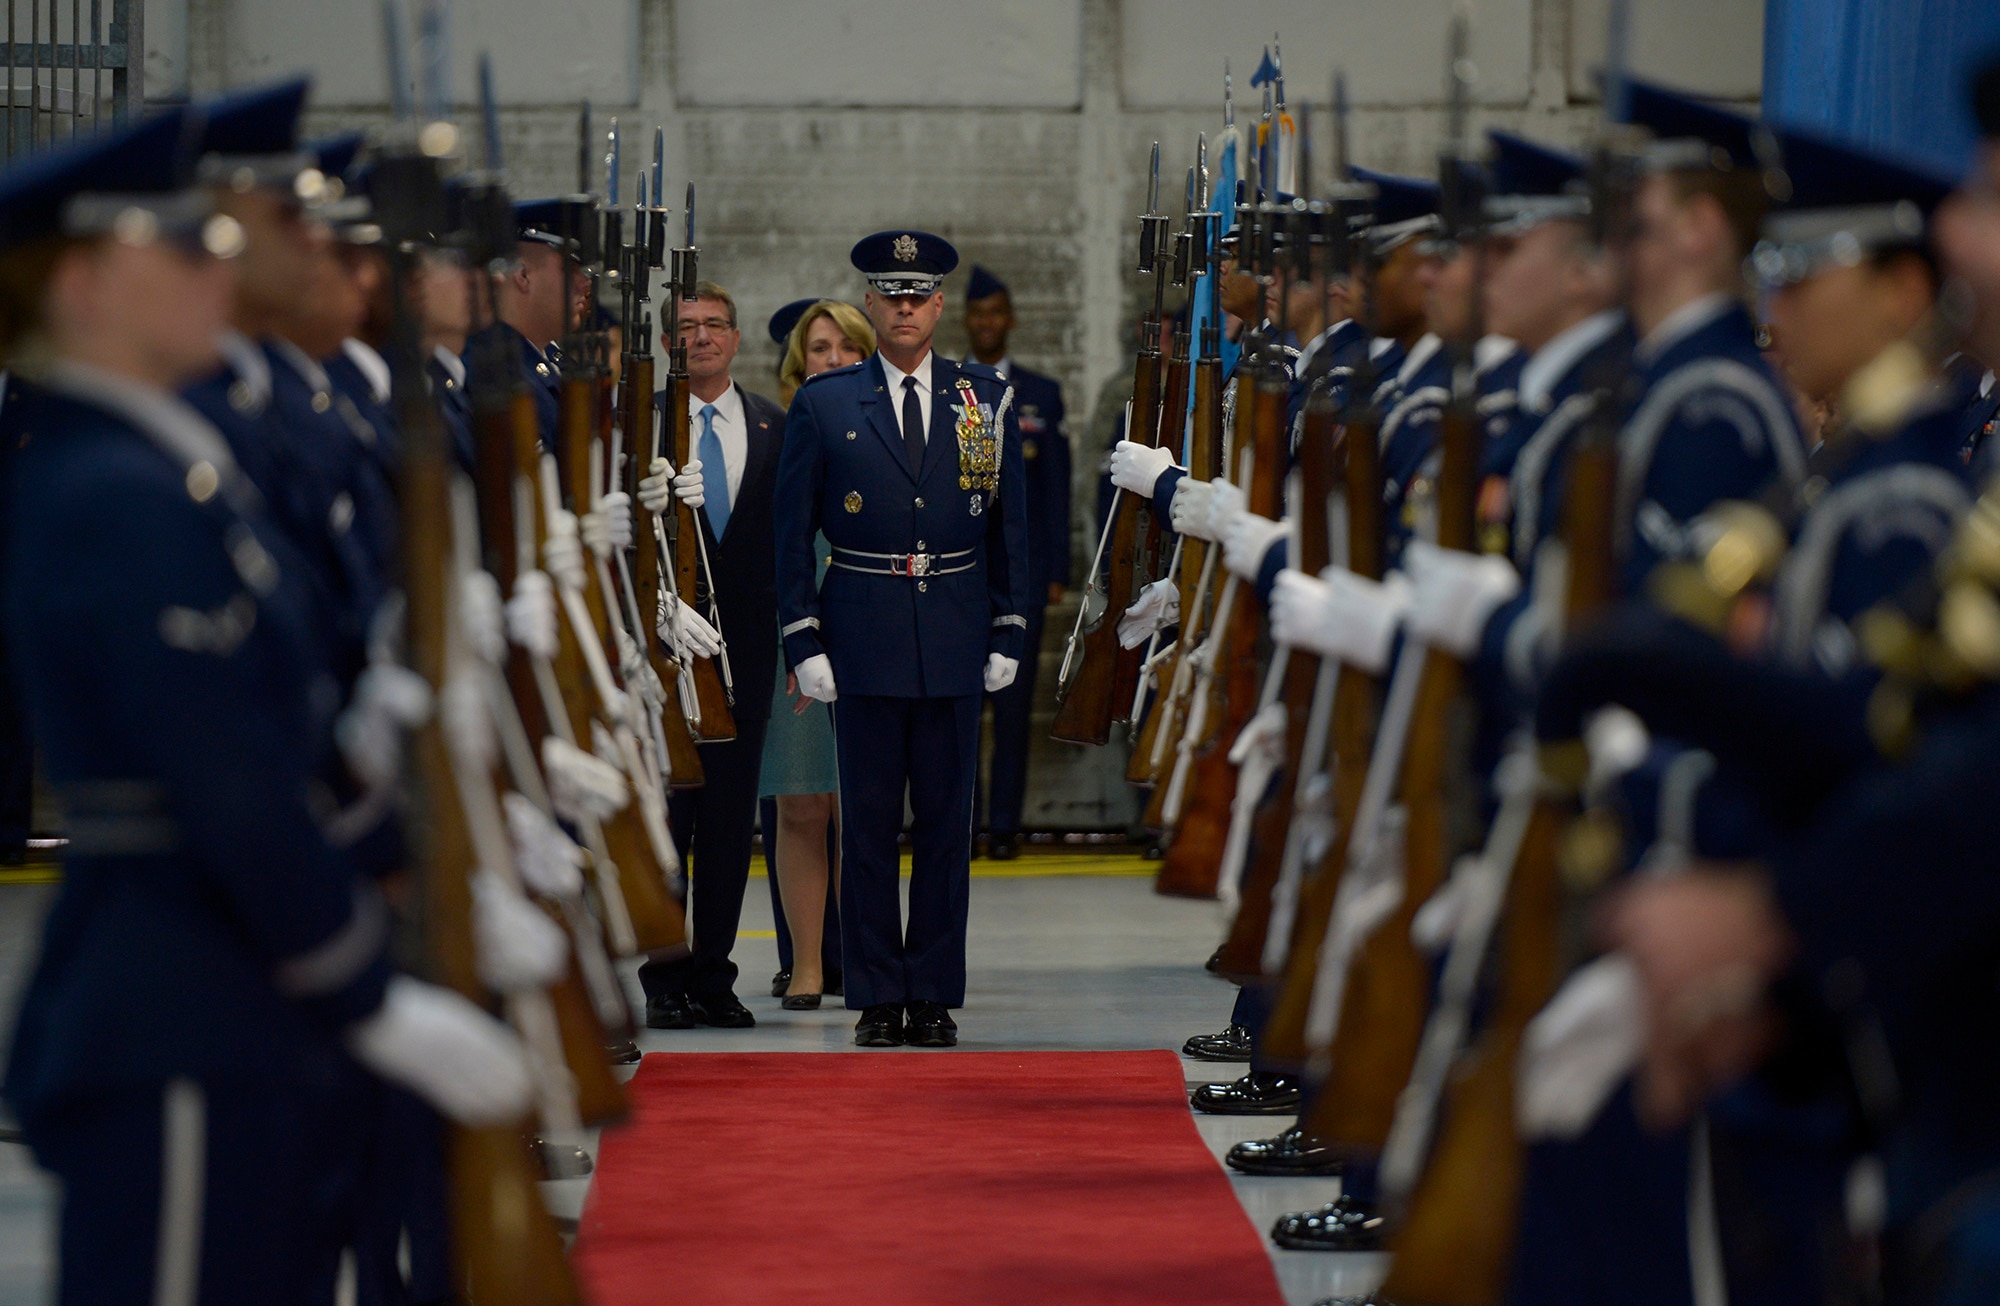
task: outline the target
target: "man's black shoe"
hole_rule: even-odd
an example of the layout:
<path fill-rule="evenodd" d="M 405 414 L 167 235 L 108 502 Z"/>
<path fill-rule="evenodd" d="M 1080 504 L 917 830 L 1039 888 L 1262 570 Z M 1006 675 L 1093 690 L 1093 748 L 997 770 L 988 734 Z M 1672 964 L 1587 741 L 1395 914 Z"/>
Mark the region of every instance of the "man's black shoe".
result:
<path fill-rule="evenodd" d="M 856 1027 L 855 1042 L 858 1046 L 882 1048 L 902 1046 L 905 1042 L 902 1009 L 899 1004 L 883 1003 L 866 1007 Z"/>
<path fill-rule="evenodd" d="M 683 993 L 671 993 L 649 998 L 646 1007 L 646 1026 L 655 1029 L 681 1030 L 697 1028 L 699 1018 L 689 997 Z"/>
<path fill-rule="evenodd" d="M 632 1039 L 622 1039 L 606 1045 L 606 1055 L 609 1062 L 615 1065 L 637 1064 L 642 1058 L 641 1050 Z"/>
<path fill-rule="evenodd" d="M 1219 1033 L 1192 1036 L 1184 1044 L 1182 1050 L 1184 1056 L 1206 1061 L 1244 1063 L 1251 1061 L 1251 1033 L 1246 1027 L 1233 1023 Z"/>
<path fill-rule="evenodd" d="M 1385 1246 L 1385 1224 L 1379 1211 L 1344 1195 L 1315 1211 L 1288 1214 L 1280 1218 L 1273 1227 L 1271 1237 L 1278 1246 L 1291 1250 L 1324 1251 L 1374 1251 Z"/>
<path fill-rule="evenodd" d="M 772 979 L 770 993 L 774 997 L 783 997 L 789 989 L 793 973 L 791 967 L 778 970 Z"/>
<path fill-rule="evenodd" d="M 704 997 L 690 997 L 689 1003 L 699 1023 L 716 1028 L 750 1028 L 756 1025 L 754 1016 L 731 992 Z"/>
<path fill-rule="evenodd" d="M 1226 1165 L 1242 1173 L 1264 1176 L 1338 1176 L 1343 1170 L 1340 1159 L 1329 1149 L 1295 1125 L 1274 1138 L 1239 1142 L 1230 1149 L 1225 1158 Z"/>
<path fill-rule="evenodd" d="M 989 837 L 988 857 L 996 861 L 1014 860 L 1019 857 L 1018 844 L 1018 836 L 1014 834 L 995 834 Z"/>
<path fill-rule="evenodd" d="M 953 1047 L 957 1042 L 957 1027 L 943 1005 L 933 1002 L 916 1002 L 908 1006 L 906 1039 L 910 1046 L 938 1048 Z"/>
<path fill-rule="evenodd" d="M 1232 1082 L 1203 1085 L 1192 1094 L 1191 1103 L 1194 1109 L 1209 1114 L 1246 1115 L 1280 1115 L 1297 1113 L 1301 1103 L 1300 1087 L 1295 1079 L 1268 1072 L 1252 1072 Z"/>

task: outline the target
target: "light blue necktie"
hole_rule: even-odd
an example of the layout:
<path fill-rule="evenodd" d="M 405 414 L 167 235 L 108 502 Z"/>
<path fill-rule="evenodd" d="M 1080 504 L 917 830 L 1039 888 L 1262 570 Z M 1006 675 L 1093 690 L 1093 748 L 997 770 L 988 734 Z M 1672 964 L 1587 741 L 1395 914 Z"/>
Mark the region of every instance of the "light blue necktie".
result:
<path fill-rule="evenodd" d="M 723 537 L 731 512 L 726 467 L 720 439 L 715 430 L 714 421 L 717 411 L 713 404 L 706 404 L 698 411 L 703 423 L 697 449 L 697 456 L 702 465 L 706 513 L 717 541 Z"/>

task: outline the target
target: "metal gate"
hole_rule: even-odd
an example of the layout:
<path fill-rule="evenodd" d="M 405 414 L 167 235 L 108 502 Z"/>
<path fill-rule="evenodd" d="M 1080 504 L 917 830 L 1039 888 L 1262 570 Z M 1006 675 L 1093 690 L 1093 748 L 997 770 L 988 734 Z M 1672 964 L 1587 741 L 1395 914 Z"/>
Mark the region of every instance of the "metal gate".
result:
<path fill-rule="evenodd" d="M 3 163 L 97 129 L 101 122 L 119 123 L 139 112 L 143 102 L 142 70 L 144 61 L 143 0 L 7 0 L 5 57 L 8 101 Z"/>

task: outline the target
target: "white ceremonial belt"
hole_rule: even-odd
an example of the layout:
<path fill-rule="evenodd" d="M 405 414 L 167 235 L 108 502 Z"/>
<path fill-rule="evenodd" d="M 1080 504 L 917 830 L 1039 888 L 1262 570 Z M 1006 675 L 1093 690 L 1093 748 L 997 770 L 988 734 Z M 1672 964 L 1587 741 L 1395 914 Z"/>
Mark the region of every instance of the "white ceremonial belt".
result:
<path fill-rule="evenodd" d="M 973 548 L 942 554 L 924 553 L 902 554 L 879 553 L 835 547 L 830 565 L 866 574 L 918 577 L 953 574 L 973 569 L 976 565 Z"/>

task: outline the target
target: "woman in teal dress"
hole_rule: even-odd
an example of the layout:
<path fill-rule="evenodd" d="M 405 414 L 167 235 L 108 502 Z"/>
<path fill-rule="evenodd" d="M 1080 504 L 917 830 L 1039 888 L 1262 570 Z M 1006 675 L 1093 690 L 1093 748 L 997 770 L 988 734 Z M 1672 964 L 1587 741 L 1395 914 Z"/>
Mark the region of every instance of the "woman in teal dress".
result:
<path fill-rule="evenodd" d="M 775 650 L 783 684 L 773 708 L 762 760 L 759 795 L 776 799 L 776 832 L 766 830 L 767 847 L 775 842 L 775 875 L 793 946 L 793 968 L 782 1006 L 793 1011 L 819 1007 L 825 983 L 821 947 L 828 892 L 839 893 L 838 838 L 828 836 L 838 825 L 837 770 L 831 714 L 826 705 L 798 694 L 796 678 L 785 668 L 781 646 Z M 841 301 L 819 301 L 803 312 L 788 334 L 781 374 L 781 400 L 787 405 L 805 377 L 864 361 L 876 349 L 873 329 L 860 311 Z M 823 580 L 831 552 L 823 536 L 815 541 L 820 576 Z"/>

